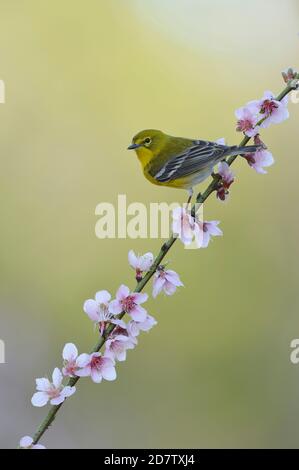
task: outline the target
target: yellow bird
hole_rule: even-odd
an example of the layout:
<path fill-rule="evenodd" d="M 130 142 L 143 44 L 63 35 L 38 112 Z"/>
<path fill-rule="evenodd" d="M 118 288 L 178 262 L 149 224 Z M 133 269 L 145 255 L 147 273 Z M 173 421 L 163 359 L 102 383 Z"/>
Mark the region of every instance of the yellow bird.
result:
<path fill-rule="evenodd" d="M 134 149 L 142 166 L 145 177 L 153 184 L 184 189 L 188 190 L 190 200 L 193 193 L 193 187 L 197 184 L 203 181 L 213 173 L 213 169 L 216 164 L 231 155 L 235 155 L 253 153 L 260 149 L 260 145 L 245 146 L 245 147 L 221 145 L 215 142 L 177 137 L 170 136 L 158 130 L 148 129 L 140 132 L 133 137 L 132 142 L 128 149 Z"/>

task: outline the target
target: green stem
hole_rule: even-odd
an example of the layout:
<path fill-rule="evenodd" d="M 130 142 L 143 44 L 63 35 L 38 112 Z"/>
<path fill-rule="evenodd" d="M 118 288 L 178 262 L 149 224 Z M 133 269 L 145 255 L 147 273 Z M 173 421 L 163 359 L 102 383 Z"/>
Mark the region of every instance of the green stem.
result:
<path fill-rule="evenodd" d="M 148 283 L 167 254 L 177 239 L 172 235 L 162 246 L 159 253 L 155 259 L 151 269 L 137 285 L 134 292 L 141 292 Z M 38 428 L 33 438 L 33 443 L 37 444 L 43 435 L 53 422 L 57 413 L 63 405 L 63 402 L 59 405 L 55 405 L 51 407 L 47 415 Z M 215 177 L 203 193 L 199 193 L 196 200 L 197 204 L 203 204 L 212 193 L 218 189 L 219 177 Z M 277 96 L 276 100 L 280 101 L 293 90 L 294 90 L 299 81 L 299 75 L 298 73 L 295 79 L 288 83 L 284 90 Z M 103 346 L 111 333 L 114 329 L 116 325 L 110 324 L 106 331 L 105 336 L 100 338 L 91 352 L 98 352 Z M 74 386 L 79 381 L 79 377 L 70 378 L 67 384 L 69 386 Z M 241 142 L 239 146 L 244 146 L 251 140 L 246 135 Z M 230 166 L 238 156 L 231 156 L 227 161 Z M 196 207 L 195 204 L 192 208 L 192 213 L 195 212 Z M 119 317 L 120 319 L 126 314 L 123 312 Z M 263 121 L 262 119 L 259 124 Z"/>

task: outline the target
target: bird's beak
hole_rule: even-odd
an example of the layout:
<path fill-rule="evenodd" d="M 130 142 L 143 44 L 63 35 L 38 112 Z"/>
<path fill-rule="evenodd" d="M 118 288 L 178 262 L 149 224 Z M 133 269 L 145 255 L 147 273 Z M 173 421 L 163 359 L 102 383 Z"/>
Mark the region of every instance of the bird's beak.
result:
<path fill-rule="evenodd" d="M 129 145 L 127 149 L 129 150 L 136 149 L 142 146 L 140 144 L 136 144 L 132 143 L 134 144 Z"/>

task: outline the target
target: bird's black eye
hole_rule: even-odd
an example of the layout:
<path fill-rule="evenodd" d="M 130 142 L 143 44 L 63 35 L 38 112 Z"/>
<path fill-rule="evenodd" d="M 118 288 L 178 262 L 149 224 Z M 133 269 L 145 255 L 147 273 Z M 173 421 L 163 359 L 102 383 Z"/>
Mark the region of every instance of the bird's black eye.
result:
<path fill-rule="evenodd" d="M 144 144 L 149 145 L 151 143 L 151 139 L 149 137 L 144 140 Z"/>

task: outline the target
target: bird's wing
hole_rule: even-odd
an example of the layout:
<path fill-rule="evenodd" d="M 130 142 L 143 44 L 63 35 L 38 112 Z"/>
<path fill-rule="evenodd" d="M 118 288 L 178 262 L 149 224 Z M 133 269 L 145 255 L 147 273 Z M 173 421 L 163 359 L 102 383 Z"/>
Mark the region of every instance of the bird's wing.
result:
<path fill-rule="evenodd" d="M 159 168 L 153 166 L 149 171 L 152 177 L 161 182 L 168 182 L 175 179 L 187 176 L 191 174 L 196 173 L 209 166 L 212 166 L 226 156 L 229 152 L 230 147 L 212 142 L 199 140 L 195 140 L 190 146 L 182 152 L 174 156 Z"/>

